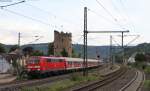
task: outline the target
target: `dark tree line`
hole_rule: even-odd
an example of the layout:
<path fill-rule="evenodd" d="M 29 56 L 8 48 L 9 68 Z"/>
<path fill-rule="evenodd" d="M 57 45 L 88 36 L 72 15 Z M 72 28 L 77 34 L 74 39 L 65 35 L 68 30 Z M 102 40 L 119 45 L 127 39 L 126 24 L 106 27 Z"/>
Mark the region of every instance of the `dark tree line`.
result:
<path fill-rule="evenodd" d="M 138 62 L 142 62 L 146 61 L 146 58 L 144 54 L 142 53 L 137 53 L 135 57 L 135 61 Z"/>
<path fill-rule="evenodd" d="M 5 53 L 6 51 L 6 50 L 3 44 L 0 43 L 0 53 Z"/>

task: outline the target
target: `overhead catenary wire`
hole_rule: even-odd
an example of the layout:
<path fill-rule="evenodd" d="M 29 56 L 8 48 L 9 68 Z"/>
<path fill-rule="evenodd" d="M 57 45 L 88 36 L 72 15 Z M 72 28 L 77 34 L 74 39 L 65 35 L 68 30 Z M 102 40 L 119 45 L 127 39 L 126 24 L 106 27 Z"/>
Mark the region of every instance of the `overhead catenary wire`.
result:
<path fill-rule="evenodd" d="M 135 36 L 135 38 L 134 38 L 125 45 L 123 46 L 128 46 L 140 37 L 140 35 L 124 35 L 124 37 Z M 114 38 L 112 38 L 115 43 L 119 46 L 122 46 L 118 43 L 117 42 Z M 123 35 L 117 35 L 115 36 L 121 37 Z"/>
<path fill-rule="evenodd" d="M 120 15 L 123 19 L 126 19 L 125 15 L 123 14 L 117 6 L 118 5 L 114 4 L 113 0 L 111 0 L 112 4 L 114 8 Z"/>
<path fill-rule="evenodd" d="M 40 40 L 42 37 L 43 39 L 43 36 L 39 36 L 39 38 L 35 39 L 35 40 L 28 43 L 29 44 L 33 43 Z"/>
<path fill-rule="evenodd" d="M 73 22 L 59 16 L 58 18 L 58 15 L 55 14 L 49 11 L 47 11 L 38 7 L 34 5 L 28 4 L 30 3 L 25 3 L 25 5 L 29 6 L 42 12 L 49 15 L 53 16 L 53 18 L 57 19 L 64 22 L 68 24 L 70 24 L 74 26 L 77 26 L 80 25 Z"/>
<path fill-rule="evenodd" d="M 80 37 L 76 40 L 78 41 L 72 41 L 75 43 L 79 44 L 80 41 L 83 37 L 83 35 L 79 35 L 78 37 Z"/>
<path fill-rule="evenodd" d="M 124 10 L 127 17 L 131 26 L 132 26 L 133 30 L 135 30 L 135 27 L 133 21 L 132 22 L 127 12 L 126 7 L 122 1 L 123 0 L 120 0 L 121 5 Z"/>
<path fill-rule="evenodd" d="M 36 6 L 34 6 L 30 4 L 25 3 L 26 1 L 27 0 L 24 0 L 11 4 L 0 6 L 1 9 L 5 9 L 6 11 L 6 7 L 7 7 L 19 4 L 24 3 L 26 4 L 24 5 L 27 5 L 38 10 L 51 15 L 55 18 L 59 18 L 54 14 L 52 13 L 44 10 Z M 7 11 L 9 12 L 23 17 L 26 18 L 30 19 L 34 21 L 39 22 L 46 25 L 51 25 L 41 20 L 36 19 L 32 17 L 21 14 L 20 13 L 8 10 Z M 60 20 L 65 21 L 65 23 L 71 24 L 74 25 L 72 22 L 69 22 L 65 19 L 59 17 Z M 55 27 L 56 27 L 56 25 L 52 26 Z M 76 23 L 76 25 L 77 25 L 77 24 Z"/>
<path fill-rule="evenodd" d="M 100 7 L 101 7 L 105 10 L 107 14 L 111 16 L 114 21 L 123 29 L 124 29 L 122 25 L 119 24 L 118 19 L 111 14 L 109 10 L 107 10 L 99 0 L 96 0 L 96 1 Z"/>
<path fill-rule="evenodd" d="M 140 37 L 140 35 L 135 35 L 137 36 L 125 45 L 126 46 L 128 46 L 129 45 Z"/>
<path fill-rule="evenodd" d="M 1 10 L 4 10 L 8 12 L 22 17 L 29 19 L 33 21 L 35 21 L 41 23 L 45 25 L 51 26 L 51 25 L 45 22 L 34 18 L 29 16 L 24 15 L 20 13 L 10 10 L 5 8 L 5 10 L 4 8 Z"/>
<path fill-rule="evenodd" d="M 119 46 L 122 46 L 115 40 L 112 36 L 112 40 Z"/>
<path fill-rule="evenodd" d="M 101 18 L 105 20 L 110 23 L 114 24 L 118 26 L 118 24 L 117 24 L 113 21 L 111 19 L 107 18 L 104 16 L 91 9 L 89 7 L 87 8 L 88 10 L 89 11 L 95 14 Z M 85 0 L 82 1 L 84 2 L 81 2 L 81 3 L 85 5 L 86 4 L 84 4 Z"/>
<path fill-rule="evenodd" d="M 17 2 L 18 3 L 10 4 L 10 5 L 0 6 L 3 7 L 3 8 L 0 9 L 7 11 L 8 12 L 32 20 L 32 21 L 35 21 L 49 26 L 50 24 L 47 23 L 41 20 L 29 16 L 27 16 L 18 12 L 15 12 L 15 11 L 7 9 L 6 7 L 8 7 L 8 6 L 16 5 L 17 4 L 25 2 L 25 1 L 22 1 L 22 2 Z M 37 9 L 40 9 L 42 11 L 42 9 L 40 9 L 40 8 L 36 7 Z M 46 11 L 43 10 L 45 13 Z M 69 23 L 69 24 L 72 24 L 72 23 Z M 47 12 L 48 14 L 49 12 Z M 34 6 L 31 6 L 34 7 Z M 5 8 L 4 8 L 5 7 Z M 55 17 L 55 16 L 54 16 Z M 38 39 L 37 40 L 38 40 Z"/>
<path fill-rule="evenodd" d="M 118 21 L 106 8 L 102 5 L 100 1 L 96 0 L 96 1 L 98 4 L 99 5 L 111 16 L 114 20 L 114 21 Z"/>
<path fill-rule="evenodd" d="M 22 3 L 24 3 L 26 1 L 24 0 L 17 2 L 11 4 L 0 6 L 2 9 L 5 7 L 16 5 Z"/>
<path fill-rule="evenodd" d="M 117 24 L 108 18 L 105 17 L 96 12 L 95 11 L 88 8 L 88 12 L 89 11 L 95 14 L 101 18 L 104 19 L 110 23 L 111 23 L 118 26 L 118 24 Z"/>

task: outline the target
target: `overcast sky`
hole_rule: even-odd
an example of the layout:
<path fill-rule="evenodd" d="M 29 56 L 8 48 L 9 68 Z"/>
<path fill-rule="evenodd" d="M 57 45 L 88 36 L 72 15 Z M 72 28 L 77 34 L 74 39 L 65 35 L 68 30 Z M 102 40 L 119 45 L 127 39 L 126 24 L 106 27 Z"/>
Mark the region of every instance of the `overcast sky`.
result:
<path fill-rule="evenodd" d="M 150 11 L 149 13 L 150 5 L 150 0 L 94 0 L 26 0 L 26 2 L 11 6 L 0 9 L 0 42 L 6 44 L 17 44 L 18 36 L 18 32 L 21 32 L 21 44 L 36 43 L 41 43 L 52 42 L 54 39 L 54 30 L 62 31 L 67 32 L 71 32 L 73 37 L 73 39 L 72 37 L 73 43 L 77 43 L 81 44 L 83 43 L 82 38 L 83 40 L 83 16 L 84 12 L 83 12 L 85 5 L 88 9 L 88 30 L 97 30 L 101 31 L 106 30 L 128 30 L 131 32 L 126 35 L 140 35 L 140 37 L 129 45 L 134 45 L 145 42 L 150 42 L 149 36 L 150 34 L 149 29 L 150 31 Z M 113 35 L 113 44 L 117 44 L 116 43 L 120 44 L 121 40 L 122 39 L 118 36 L 119 34 L 88 34 L 88 44 L 91 45 L 108 45 L 109 43 L 109 35 Z M 1 2 L 4 1 L 8 1 L 6 0 L 0 0 L 0 4 L 1 6 L 21 1 L 22 0 L 8 0 L 12 2 Z M 135 39 L 136 36 L 127 36 L 129 37 L 125 37 L 125 44 L 127 44 L 131 41 Z M 41 38 L 33 37 L 35 36 L 42 36 Z M 37 41 L 35 40 L 38 39 Z"/>

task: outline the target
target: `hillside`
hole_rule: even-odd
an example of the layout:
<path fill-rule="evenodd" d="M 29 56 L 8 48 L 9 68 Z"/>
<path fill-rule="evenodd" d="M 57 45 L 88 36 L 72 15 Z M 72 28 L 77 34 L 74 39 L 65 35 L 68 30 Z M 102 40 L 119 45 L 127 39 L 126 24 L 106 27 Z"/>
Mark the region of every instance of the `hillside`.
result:
<path fill-rule="evenodd" d="M 107 46 L 88 46 L 88 58 L 95 58 L 97 55 L 98 54 L 102 57 L 100 58 L 105 58 L 109 56 L 109 48 L 111 47 Z M 136 46 L 133 46 L 125 47 L 125 56 L 129 57 L 131 55 L 136 52 L 141 52 L 150 53 L 150 43 L 143 43 Z M 21 46 L 22 50 L 24 47 L 31 46 L 36 50 L 39 50 L 43 52 L 44 52 L 45 56 L 47 54 L 48 48 L 48 43 L 41 43 L 39 44 L 30 44 Z M 83 55 L 83 45 L 79 44 L 73 44 L 73 48 L 76 53 L 80 53 L 82 57 Z M 13 46 L 11 45 L 4 45 L 7 51 Z M 117 49 L 117 50 L 117 52 L 120 51 L 122 50 L 118 50 L 117 48 L 119 47 L 113 47 Z"/>
<path fill-rule="evenodd" d="M 109 46 L 88 46 L 88 58 L 95 58 L 97 55 L 98 53 L 102 58 L 106 58 L 109 54 Z M 48 47 L 48 43 L 41 43 L 39 44 L 30 44 L 21 46 L 22 49 L 28 46 L 30 46 L 34 48 L 34 50 L 39 50 L 43 52 L 44 52 L 45 55 L 47 55 Z M 82 50 L 83 46 L 83 45 L 78 44 L 74 44 L 72 45 L 74 50 L 76 53 L 80 53 L 81 55 L 82 57 L 83 55 L 83 51 L 82 53 L 83 48 Z M 13 45 L 5 45 L 5 49 L 8 51 Z"/>
<path fill-rule="evenodd" d="M 109 56 L 109 46 L 88 46 L 87 50 L 88 48 L 88 58 L 96 58 L 98 54 L 99 55 L 100 55 L 101 58 L 105 58 Z M 76 51 L 74 52 L 81 53 L 83 57 L 83 45 L 75 44 L 73 44 L 73 49 Z"/>
<path fill-rule="evenodd" d="M 130 47 L 125 49 L 125 53 L 128 57 L 129 56 L 136 52 L 149 53 L 150 53 L 150 43 L 142 43 L 136 46 Z"/>

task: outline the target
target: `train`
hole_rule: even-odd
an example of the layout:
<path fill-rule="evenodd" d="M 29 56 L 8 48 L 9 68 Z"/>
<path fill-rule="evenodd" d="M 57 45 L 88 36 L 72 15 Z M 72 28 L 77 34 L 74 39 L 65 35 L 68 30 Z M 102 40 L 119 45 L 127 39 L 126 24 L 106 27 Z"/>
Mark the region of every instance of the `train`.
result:
<path fill-rule="evenodd" d="M 27 74 L 30 76 L 34 76 L 49 75 L 56 73 L 71 72 L 69 71 L 83 70 L 84 65 L 83 64 L 83 59 L 79 58 L 75 58 L 63 57 L 57 57 L 51 56 L 53 57 L 41 56 L 34 56 L 30 57 L 27 61 L 27 65 L 26 66 L 27 70 Z M 87 68 L 92 68 L 96 67 L 100 65 L 100 61 L 98 60 L 92 59 L 88 59 L 87 64 Z"/>

